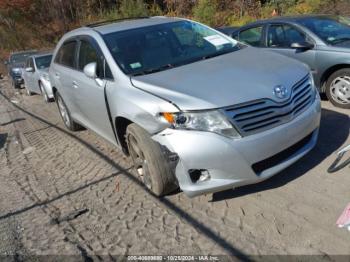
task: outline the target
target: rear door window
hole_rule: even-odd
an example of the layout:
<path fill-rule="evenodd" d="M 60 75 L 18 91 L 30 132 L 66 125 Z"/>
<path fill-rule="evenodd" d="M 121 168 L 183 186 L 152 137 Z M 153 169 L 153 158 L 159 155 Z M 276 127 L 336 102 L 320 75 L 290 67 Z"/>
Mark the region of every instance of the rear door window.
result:
<path fill-rule="evenodd" d="M 255 47 L 260 47 L 262 46 L 263 32 L 263 27 L 261 26 L 257 26 L 259 27 L 254 27 L 240 32 L 239 35 L 239 41 Z"/>
<path fill-rule="evenodd" d="M 75 60 L 76 54 L 77 41 L 71 41 L 63 44 L 61 48 L 59 50 L 56 56 L 55 61 L 56 63 L 73 68 L 77 67 L 76 66 Z"/>

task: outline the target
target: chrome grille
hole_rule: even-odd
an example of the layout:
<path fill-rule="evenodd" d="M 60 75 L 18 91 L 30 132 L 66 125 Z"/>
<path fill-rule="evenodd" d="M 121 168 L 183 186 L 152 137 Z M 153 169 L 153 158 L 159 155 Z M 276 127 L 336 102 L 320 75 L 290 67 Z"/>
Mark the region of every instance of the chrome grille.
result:
<path fill-rule="evenodd" d="M 311 85 L 311 81 L 309 76 L 307 76 L 293 86 L 290 99 L 284 102 L 277 102 L 270 99 L 266 99 L 258 100 L 225 109 L 225 112 L 233 122 L 240 133 L 244 136 L 255 134 L 272 128 L 290 121 L 303 112 L 311 105 L 314 99 L 315 93 Z"/>

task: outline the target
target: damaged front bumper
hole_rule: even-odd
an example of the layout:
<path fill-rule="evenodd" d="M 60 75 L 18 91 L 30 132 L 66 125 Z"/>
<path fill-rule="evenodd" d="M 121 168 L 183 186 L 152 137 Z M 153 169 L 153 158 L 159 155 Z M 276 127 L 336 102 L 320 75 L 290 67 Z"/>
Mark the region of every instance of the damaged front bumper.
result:
<path fill-rule="evenodd" d="M 307 110 L 290 122 L 266 131 L 253 135 L 237 139 L 230 139 L 223 136 L 208 132 L 181 130 L 167 129 L 151 137 L 179 157 L 175 169 L 175 173 L 181 189 L 187 195 L 191 197 L 207 193 L 211 193 L 245 185 L 257 183 L 267 179 L 281 171 L 295 162 L 309 152 L 315 145 L 317 141 L 321 112 L 320 100 L 316 99 L 314 103 Z"/>

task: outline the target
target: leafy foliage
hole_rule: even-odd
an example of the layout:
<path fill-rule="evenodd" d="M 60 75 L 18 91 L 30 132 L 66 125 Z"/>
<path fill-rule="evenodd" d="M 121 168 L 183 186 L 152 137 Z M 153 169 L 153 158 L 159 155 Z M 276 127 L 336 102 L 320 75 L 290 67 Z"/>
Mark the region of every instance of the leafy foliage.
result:
<path fill-rule="evenodd" d="M 206 23 L 211 26 L 215 24 L 215 15 L 217 11 L 218 4 L 217 1 L 213 0 L 199 0 L 195 7 L 193 8 L 193 12 L 194 18 L 200 22 Z"/>
<path fill-rule="evenodd" d="M 119 10 L 120 11 L 120 15 L 122 18 L 133 17 L 141 17 L 148 16 L 149 12 L 149 11 L 146 4 L 143 0 L 123 0 L 121 3 Z"/>
<path fill-rule="evenodd" d="M 72 29 L 94 21 L 108 19 L 154 15 L 160 15 L 177 16 L 191 18 L 212 26 L 233 25 L 242 25 L 257 19 L 270 17 L 274 15 L 285 15 L 311 13 L 328 13 L 350 15 L 350 9 L 349 0 L 73 0 L 0 0 L 0 57 L 4 58 L 10 51 L 24 49 L 37 49 L 53 47 L 62 34 Z"/>

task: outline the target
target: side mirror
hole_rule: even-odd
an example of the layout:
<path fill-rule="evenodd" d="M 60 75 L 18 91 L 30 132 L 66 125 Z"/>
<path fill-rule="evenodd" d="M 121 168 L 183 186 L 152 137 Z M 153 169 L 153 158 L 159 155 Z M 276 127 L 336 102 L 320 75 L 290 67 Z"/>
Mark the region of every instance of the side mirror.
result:
<path fill-rule="evenodd" d="M 28 67 L 24 69 L 26 70 L 24 71 L 29 72 L 34 72 L 34 69 L 32 67 Z"/>
<path fill-rule="evenodd" d="M 97 77 L 97 63 L 95 62 L 93 62 L 88 64 L 84 67 L 83 71 L 86 76 L 92 79 L 96 79 Z"/>
<path fill-rule="evenodd" d="M 292 43 L 291 46 L 291 48 L 295 49 L 306 50 L 312 49 L 314 48 L 314 44 L 307 42 L 295 42 L 297 43 Z"/>
<path fill-rule="evenodd" d="M 97 76 L 97 63 L 95 62 L 93 62 L 86 65 L 83 70 L 84 74 L 89 78 L 94 79 L 98 86 L 103 87 L 104 85 L 104 81 Z"/>

